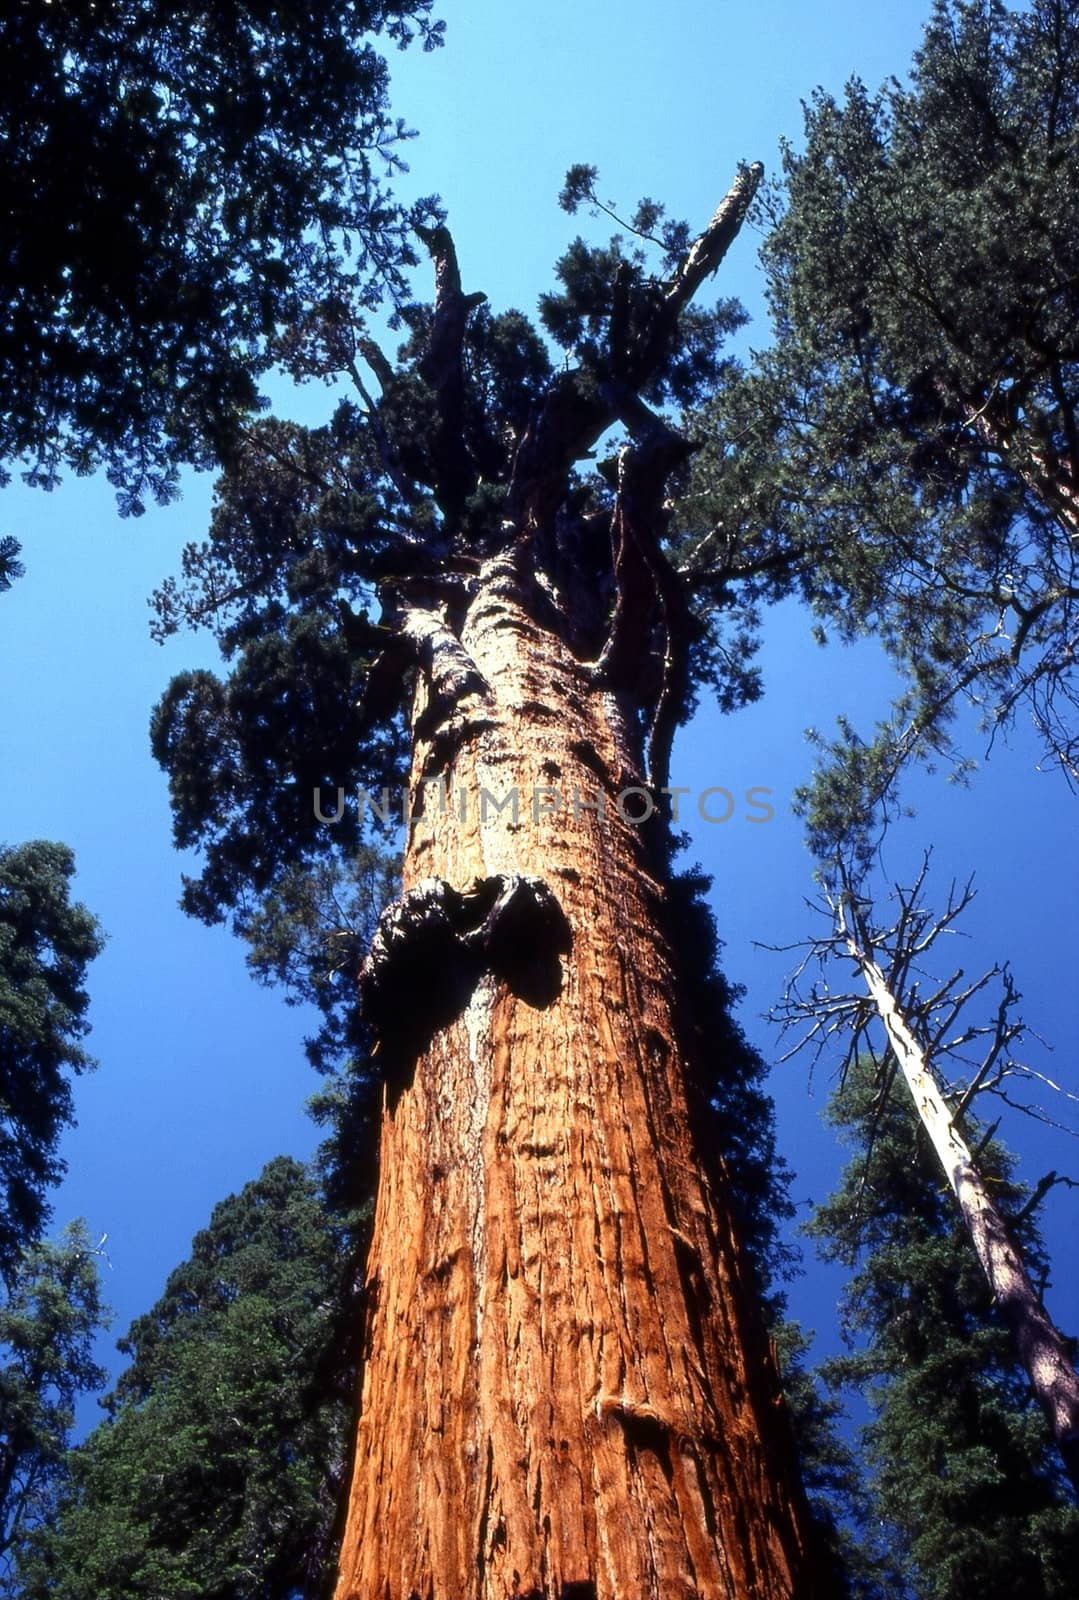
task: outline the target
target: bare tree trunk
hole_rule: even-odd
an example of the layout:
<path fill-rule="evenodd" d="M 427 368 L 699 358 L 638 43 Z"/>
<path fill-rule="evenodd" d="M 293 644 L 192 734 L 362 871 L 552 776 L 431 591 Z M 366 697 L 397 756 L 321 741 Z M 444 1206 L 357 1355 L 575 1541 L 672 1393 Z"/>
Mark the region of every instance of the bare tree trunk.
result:
<path fill-rule="evenodd" d="M 674 976 L 662 931 L 662 892 L 643 829 L 622 819 L 643 811 L 641 737 L 619 695 L 602 687 L 549 623 L 539 588 L 508 552 L 489 561 L 465 615 L 449 630 L 433 609 L 410 617 L 427 650 L 415 704 L 413 790 L 432 773 L 446 776 L 446 810 L 432 789 L 408 839 L 404 896 L 368 964 L 368 994 L 381 1019 L 388 1086 L 373 1244 L 362 1407 L 337 1600 L 645 1600 L 742 1600 L 809 1595 L 806 1521 L 772 1357 L 722 1194 L 711 1193 L 692 1145 L 675 1019 Z"/>
<path fill-rule="evenodd" d="M 862 948 L 846 928 L 842 928 L 848 952 L 859 966 L 913 1100 L 946 1177 L 955 1194 L 965 1224 L 1001 1314 L 1011 1332 L 1034 1393 L 1046 1415 L 1069 1478 L 1079 1494 L 1079 1376 L 1072 1365 L 1067 1344 L 1045 1311 L 1006 1225 L 926 1065 L 924 1053 L 907 1022 L 878 964 Z"/>

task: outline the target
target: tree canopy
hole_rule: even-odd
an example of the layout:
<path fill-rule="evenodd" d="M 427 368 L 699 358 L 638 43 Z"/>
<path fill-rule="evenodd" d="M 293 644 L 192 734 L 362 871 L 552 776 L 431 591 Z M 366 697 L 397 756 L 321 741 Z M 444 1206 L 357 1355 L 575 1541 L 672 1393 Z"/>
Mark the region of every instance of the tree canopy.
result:
<path fill-rule="evenodd" d="M 10 1280 L 0 1312 L 0 1570 L 0 1592 L 11 1593 L 7 1577 L 15 1551 L 47 1513 L 62 1473 L 78 1397 L 101 1388 L 107 1375 L 94 1359 L 94 1338 L 108 1321 L 101 1299 L 97 1253 L 84 1222 L 71 1223 L 57 1242 L 41 1241 L 27 1248 Z"/>
<path fill-rule="evenodd" d="M 23 1251 L 36 1240 L 49 1214 L 46 1195 L 65 1170 L 56 1150 L 62 1131 L 75 1120 L 70 1079 L 94 1065 L 80 1042 L 90 1030 L 86 1017 L 89 1000 L 84 984 L 86 968 L 104 947 L 100 929 L 87 908 L 70 899 L 70 882 L 75 870 L 73 852 L 64 845 L 37 840 L 17 847 L 0 848 L 0 1217 L 0 1276 L 9 1279 L 19 1269 Z"/>
<path fill-rule="evenodd" d="M 404 126 L 388 112 L 386 63 L 371 41 L 440 43 L 443 23 L 430 21 L 431 0 L 326 0 L 299 8 L 273 0 L 245 0 L 222 7 L 152 0 L 74 0 L 68 5 L 8 5 L 0 22 L 5 73 L 0 98 L 4 249 L 0 274 L 0 463 L 23 462 L 29 482 L 50 486 L 65 465 L 82 474 L 103 463 L 126 511 L 140 511 L 147 492 L 167 499 L 175 490 L 177 463 L 212 464 L 257 399 L 256 379 L 279 354 L 277 336 L 326 297 L 349 290 L 365 304 L 399 285 L 399 264 L 411 257 L 402 217 L 385 192 L 384 170 L 398 161 Z"/>
<path fill-rule="evenodd" d="M 616 239 L 602 249 L 575 242 L 557 268 L 558 288 L 541 298 L 541 325 L 567 352 L 566 367 L 557 371 L 541 333 L 518 311 L 495 313 L 461 287 L 453 242 L 444 226 L 419 228 L 436 267 L 436 302 L 403 311 L 410 332 L 395 366 L 366 335 L 355 306 L 340 305 L 311 328 L 301 360 L 311 369 L 339 372 L 353 390 L 321 429 L 268 418 L 252 426 L 220 481 L 209 538 L 186 548 L 181 577 L 166 580 L 155 599 L 161 636 L 188 624 L 212 630 L 231 669 L 226 679 L 203 670 L 175 678 L 154 716 L 154 754 L 169 773 L 177 844 L 202 847 L 204 872 L 185 886 L 185 908 L 211 921 L 270 891 L 292 862 L 355 848 L 361 832 L 360 808 L 349 805 L 331 828 L 318 819 L 311 802 L 314 790 L 397 788 L 404 776 L 405 723 L 412 667 L 435 641 L 412 636 L 405 620 L 427 592 L 437 604 L 469 590 L 484 558 L 511 542 L 514 515 L 544 525 L 543 580 L 573 599 L 575 645 L 584 653 L 603 649 L 616 585 L 611 525 L 617 468 L 612 460 L 584 473 L 576 466 L 609 427 L 651 437 L 645 473 L 686 454 L 648 404 L 702 400 L 720 365 L 721 340 L 743 317 L 730 300 L 681 318 L 690 298 L 730 244 L 760 172 L 746 170 L 692 248 L 678 235 L 658 264 Z M 654 573 L 635 575 L 646 636 L 644 651 L 603 660 L 603 671 L 622 674 L 645 723 L 664 671 L 664 637 L 677 635 L 676 657 L 691 652 L 693 677 L 738 698 L 743 676 L 728 678 L 709 650 L 707 616 L 684 616 L 673 583 L 651 602 L 643 598 Z M 652 743 L 664 752 L 693 704 L 690 683 L 679 667 L 652 723 Z"/>
<path fill-rule="evenodd" d="M 297 1162 L 283 1156 L 268 1164 L 258 1178 L 215 1208 L 208 1227 L 195 1237 L 190 1258 L 172 1273 L 157 1304 L 134 1322 L 119 1347 L 131 1360 L 106 1403 L 110 1416 L 68 1457 L 66 1473 L 46 1526 L 38 1527 L 19 1564 L 19 1595 L 122 1600 L 216 1596 L 220 1600 L 275 1600 L 322 1594 L 332 1557 L 335 1513 L 343 1476 L 356 1373 L 355 1258 L 347 1232 L 326 1208 L 315 1178 Z"/>
<path fill-rule="evenodd" d="M 775 342 L 730 383 L 698 420 L 710 442 L 698 457 L 682 523 L 698 583 L 723 591 L 749 560 L 811 601 L 824 626 L 845 638 L 873 632 L 899 663 L 910 690 L 894 712 L 889 737 L 895 755 L 949 749 L 948 722 L 964 693 L 995 728 L 1022 702 L 1031 704 L 1049 749 L 1075 775 L 1073 666 L 1079 522 L 1079 343 L 1079 10 L 1071 0 L 1038 0 L 1018 11 L 995 0 L 938 0 L 906 85 L 894 79 L 875 93 L 853 80 L 841 100 L 818 92 L 805 111 L 805 148 L 786 147 L 783 180 L 763 212 L 772 225 L 763 252 Z"/>

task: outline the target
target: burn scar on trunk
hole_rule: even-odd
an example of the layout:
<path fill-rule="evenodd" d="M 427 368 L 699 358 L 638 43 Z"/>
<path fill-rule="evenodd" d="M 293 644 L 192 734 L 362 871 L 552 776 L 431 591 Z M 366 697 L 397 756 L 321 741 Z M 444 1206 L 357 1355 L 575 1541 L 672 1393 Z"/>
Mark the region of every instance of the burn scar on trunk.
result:
<path fill-rule="evenodd" d="M 505 983 L 517 997 L 538 1008 L 552 1004 L 562 990 L 561 957 L 569 953 L 572 943 L 571 927 L 557 898 L 544 881 L 535 877 L 499 874 L 477 880 L 463 892 L 439 878 L 425 878 L 384 912 L 359 978 L 364 1015 L 377 1032 L 384 1064 L 417 1054 L 434 1035 L 464 1011 L 479 980 L 486 971 Z"/>

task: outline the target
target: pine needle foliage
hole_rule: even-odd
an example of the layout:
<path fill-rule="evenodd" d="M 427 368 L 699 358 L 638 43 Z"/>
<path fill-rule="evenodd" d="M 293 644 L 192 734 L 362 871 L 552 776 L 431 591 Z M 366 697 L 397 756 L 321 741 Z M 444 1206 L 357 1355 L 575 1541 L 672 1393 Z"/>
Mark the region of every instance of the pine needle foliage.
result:
<path fill-rule="evenodd" d="M 853 1270 L 840 1310 L 849 1352 L 825 1364 L 824 1373 L 832 1388 L 861 1394 L 871 1414 L 861 1433 L 872 1511 L 902 1572 L 906 1592 L 917 1600 L 958 1600 L 1006 1592 L 1036 1600 L 1064 1600 L 1072 1593 L 1079 1550 L 1079 1520 L 1043 1418 L 1003 1326 L 996 1316 L 982 1271 L 901 1085 L 880 1090 L 878 1074 L 863 1057 L 834 1097 L 828 1117 L 853 1152 L 838 1189 L 816 1212 L 808 1228 L 823 1258 Z M 1026 1213 L 1007 1150 L 994 1139 L 981 1152 L 982 1163 L 1013 1214 L 1025 1254 L 1045 1279 L 1048 1268 L 1034 1213 Z"/>
<path fill-rule="evenodd" d="M 822 637 L 878 636 L 901 670 L 904 691 L 881 737 L 898 758 L 943 756 L 962 770 L 970 754 L 953 743 L 955 709 L 970 699 L 991 728 L 1008 725 L 1018 706 L 1030 707 L 1051 755 L 1074 781 L 1079 753 L 1073 642 L 1079 587 L 1075 556 L 1079 522 L 1079 10 L 1074 0 L 1036 0 L 1021 10 L 994 0 L 937 0 L 907 81 L 891 80 L 875 91 L 853 79 L 839 98 L 817 91 L 806 106 L 804 144 L 784 150 L 782 179 L 760 209 L 769 230 L 762 253 L 775 342 L 725 384 L 696 418 L 704 440 L 682 510 L 685 566 L 702 597 L 737 602 L 725 626 L 755 628 L 759 603 L 793 591 L 814 608 Z"/>

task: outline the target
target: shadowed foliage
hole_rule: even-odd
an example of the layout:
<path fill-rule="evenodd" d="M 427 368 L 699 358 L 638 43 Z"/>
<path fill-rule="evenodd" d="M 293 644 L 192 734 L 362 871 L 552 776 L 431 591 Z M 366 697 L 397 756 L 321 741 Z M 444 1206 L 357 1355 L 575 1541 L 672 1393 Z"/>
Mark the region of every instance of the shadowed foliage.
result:
<path fill-rule="evenodd" d="M 84 987 L 85 969 L 104 947 L 101 931 L 88 909 L 70 899 L 70 882 L 75 870 L 73 852 L 64 845 L 37 840 L 17 847 L 0 848 L 0 1248 L 0 1275 L 9 1280 L 20 1268 L 22 1252 L 35 1241 L 48 1218 L 47 1190 L 59 1181 L 66 1167 L 57 1152 L 60 1135 L 75 1120 L 70 1077 L 94 1066 L 80 1042 L 89 1031 L 86 1014 L 90 999 Z"/>
<path fill-rule="evenodd" d="M 325 0 L 298 8 L 278 0 L 247 0 L 221 7 L 153 0 L 75 0 L 61 5 L 7 5 L 0 23 L 4 251 L 0 268 L 0 462 L 24 462 L 28 481 L 51 487 L 65 465 L 82 474 L 103 463 L 120 492 L 121 510 L 138 513 L 148 492 L 164 500 L 175 492 L 177 463 L 213 464 L 256 402 L 256 380 L 275 358 L 278 336 L 326 296 L 354 291 L 364 304 L 400 287 L 399 264 L 412 258 L 401 215 L 387 196 L 382 175 L 397 162 L 404 129 L 387 111 L 387 65 L 371 41 L 439 43 L 443 25 L 429 20 L 430 0 Z"/>
<path fill-rule="evenodd" d="M 332 1562 L 335 1508 L 345 1467 L 356 1371 L 355 1258 L 348 1230 L 328 1212 L 316 1181 L 302 1165 L 282 1156 L 269 1164 L 257 1179 L 216 1207 L 207 1229 L 195 1237 L 190 1258 L 170 1275 L 161 1299 L 132 1325 L 120 1348 L 131 1360 L 105 1403 L 110 1414 L 68 1458 L 66 1474 L 48 1520 L 24 1549 L 19 1572 L 19 1595 L 144 1600 L 167 1594 L 173 1600 L 276 1600 L 321 1594 Z"/>
<path fill-rule="evenodd" d="M 855 1269 L 840 1310 L 851 1352 L 826 1363 L 824 1373 L 835 1388 L 861 1391 L 873 1416 L 862 1432 L 863 1449 L 871 1466 L 870 1501 L 909 1592 L 919 1600 L 972 1600 L 987 1593 L 1013 1593 L 1034 1600 L 1064 1600 L 1072 1592 L 1079 1549 L 1079 1518 L 1045 1424 L 949 1192 L 942 1184 L 931 1148 L 894 1078 L 882 1087 L 875 1065 L 862 1058 L 833 1099 L 829 1117 L 854 1152 L 839 1189 L 817 1210 L 809 1227 L 824 1258 Z M 988 1143 L 979 1158 L 1011 1216 L 1025 1255 L 1045 1279 L 1047 1271 L 1036 1220 L 1010 1175 L 1011 1158 L 999 1143 Z"/>

